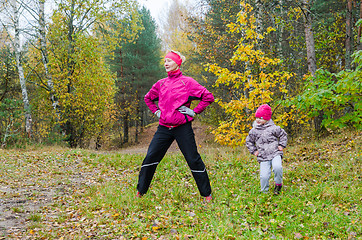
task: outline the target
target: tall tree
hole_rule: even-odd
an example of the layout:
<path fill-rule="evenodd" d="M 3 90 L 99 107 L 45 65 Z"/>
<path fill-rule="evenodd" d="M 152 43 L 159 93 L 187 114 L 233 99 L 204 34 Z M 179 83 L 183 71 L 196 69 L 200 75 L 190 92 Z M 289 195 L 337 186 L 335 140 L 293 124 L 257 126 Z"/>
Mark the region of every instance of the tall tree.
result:
<path fill-rule="evenodd" d="M 236 21 L 237 15 L 241 9 L 240 0 L 231 0 L 227 1 L 223 0 L 200 0 L 198 6 L 198 11 L 195 10 L 193 14 L 188 18 L 190 28 L 187 28 L 188 36 L 195 46 L 195 51 L 193 55 L 189 56 L 187 61 L 189 61 L 193 64 L 198 65 L 203 67 L 201 73 L 197 75 L 193 73 L 188 73 L 198 80 L 203 80 L 202 84 L 212 91 L 215 97 L 230 96 L 228 87 L 226 86 L 215 88 L 213 86 L 217 78 L 216 76 L 208 71 L 205 71 L 206 64 L 218 64 L 218 66 L 241 71 L 243 70 L 244 66 L 238 65 L 232 65 L 230 60 L 241 36 L 241 33 L 231 33 L 227 31 L 227 25 Z M 205 115 L 204 120 L 214 124 L 222 120 L 225 116 L 222 110 L 215 104 L 206 112 L 202 114 Z"/>
<path fill-rule="evenodd" d="M 55 95 L 53 81 L 51 73 L 51 67 L 49 63 L 48 50 L 49 52 L 48 47 L 46 35 L 47 31 L 46 32 L 45 10 L 45 0 L 38 0 L 39 7 L 38 16 L 38 33 L 40 45 L 40 49 L 42 58 L 42 62 L 44 67 L 45 76 L 47 81 L 47 86 L 50 94 L 50 98 L 52 103 L 52 105 L 56 113 L 58 114 L 59 109 L 59 104 L 58 100 Z"/>
<path fill-rule="evenodd" d="M 17 67 L 19 76 L 19 80 L 21 88 L 24 107 L 25 117 L 25 130 L 29 138 L 31 137 L 32 127 L 32 119 L 29 99 L 28 97 L 28 93 L 25 76 L 24 75 L 24 70 L 21 55 L 20 32 L 21 31 L 20 26 L 20 8 L 16 0 L 11 0 L 10 3 L 13 13 L 12 18 L 13 26 L 15 33 L 13 43 L 15 54 Z"/>
<path fill-rule="evenodd" d="M 229 85 L 229 96 L 220 97 L 217 101 L 226 112 L 227 118 L 220 122 L 219 126 L 214 132 L 217 142 L 233 146 L 243 144 L 245 140 L 253 118 L 249 111 L 255 109 L 260 105 L 264 103 L 275 103 L 278 97 L 277 92 L 287 93 L 286 85 L 286 81 L 291 75 L 290 73 L 277 70 L 276 65 L 280 63 L 280 59 L 272 58 L 267 54 L 261 50 L 262 40 L 269 33 L 275 30 L 271 27 L 267 28 L 265 33 L 258 33 L 256 26 L 258 19 L 251 5 L 241 1 L 240 5 L 244 8 L 238 15 L 237 20 L 233 23 L 228 24 L 228 31 L 230 34 L 237 33 L 243 33 L 231 59 L 232 66 L 228 68 L 221 67 L 216 64 L 209 65 L 209 70 L 217 76 L 216 86 Z M 288 118 L 286 114 L 282 116 L 274 116 L 275 121 L 284 121 Z M 235 65 L 242 65 L 246 66 L 244 71 L 233 70 Z"/>
<path fill-rule="evenodd" d="M 314 37 L 312 24 L 312 20 L 311 5 L 313 0 L 302 0 L 302 4 L 301 9 L 303 13 L 304 21 L 305 40 L 306 46 L 307 56 L 308 70 L 311 75 L 314 76 L 317 69 L 316 63 L 315 48 Z"/>
<path fill-rule="evenodd" d="M 361 36 L 362 32 L 362 21 L 361 23 L 362 19 L 362 1 L 360 2 L 359 11 L 359 23 L 358 27 L 357 40 L 357 50 L 362 50 Z"/>
<path fill-rule="evenodd" d="M 346 65 L 346 69 L 351 69 L 351 61 L 353 50 L 353 12 L 352 14 L 353 6 L 353 1 L 351 0 L 347 0 L 346 15 L 346 40 L 345 44 L 346 48 Z"/>
<path fill-rule="evenodd" d="M 66 33 L 67 28 L 62 20 L 64 16 L 60 14 L 54 14 L 54 25 L 51 26 L 50 39 L 53 44 L 50 59 L 55 92 L 58 99 L 61 112 L 61 123 L 66 124 L 67 141 L 71 147 L 87 146 L 87 140 L 100 134 L 105 123 L 111 122 L 109 114 L 111 112 L 114 92 L 114 80 L 111 74 L 107 68 L 102 58 L 103 52 L 102 45 L 97 37 L 80 34 L 76 34 L 76 40 L 72 43 L 74 47 L 73 52 L 69 52 L 69 39 Z M 71 74 L 66 70 L 71 70 Z"/>
<path fill-rule="evenodd" d="M 64 132 L 68 136 L 67 140 L 72 148 L 81 144 L 85 134 L 91 133 L 89 126 L 91 126 L 91 116 L 96 117 L 93 119 L 100 122 L 102 112 L 108 111 L 106 102 L 113 103 L 109 98 L 113 93 L 113 80 L 109 73 L 101 56 L 108 51 L 104 42 L 105 36 L 109 42 L 115 40 L 114 35 L 108 33 L 113 29 L 108 27 L 111 22 L 115 23 L 119 16 L 127 16 L 134 8 L 135 2 L 124 0 L 120 1 L 112 0 L 66 0 L 60 3 L 53 16 L 53 21 L 54 25 L 51 29 L 52 39 L 51 38 L 52 61 L 52 74 L 54 83 L 57 89 L 57 97 L 61 103 L 62 124 Z M 98 131 L 101 126 L 94 124 Z M 86 84 L 84 88 L 79 88 L 82 84 Z M 106 46 L 114 47 L 111 43 Z M 102 34 L 96 35 L 99 30 Z M 98 67 L 98 72 L 94 69 Z M 99 103 L 100 107 L 95 107 Z"/>
<path fill-rule="evenodd" d="M 304 21 L 305 40 L 306 44 L 307 58 L 308 70 L 311 76 L 312 76 L 311 80 L 312 82 L 315 75 L 317 68 L 316 62 L 315 47 L 314 37 L 312 23 L 312 19 L 311 6 L 313 2 L 313 0 L 302 0 L 302 4 L 301 9 L 303 13 Z M 314 119 L 314 124 L 315 130 L 319 132 L 322 128 L 323 115 L 323 111 L 321 111 Z"/>
<path fill-rule="evenodd" d="M 164 75 L 161 66 L 161 42 L 157 35 L 157 29 L 156 24 L 150 13 L 146 8 L 141 8 L 139 12 L 141 19 L 142 30 L 134 41 L 121 43 L 121 48 L 116 50 L 119 54 L 112 62 L 112 69 L 118 72 L 117 77 L 117 82 L 118 90 L 116 100 L 123 124 L 123 142 L 126 143 L 129 141 L 128 133 L 128 127 L 132 121 L 136 129 L 135 141 L 138 141 L 137 134 L 139 131 L 139 126 L 143 126 L 148 122 L 147 117 L 148 109 L 145 104 L 143 98 L 144 96 L 154 83 Z"/>

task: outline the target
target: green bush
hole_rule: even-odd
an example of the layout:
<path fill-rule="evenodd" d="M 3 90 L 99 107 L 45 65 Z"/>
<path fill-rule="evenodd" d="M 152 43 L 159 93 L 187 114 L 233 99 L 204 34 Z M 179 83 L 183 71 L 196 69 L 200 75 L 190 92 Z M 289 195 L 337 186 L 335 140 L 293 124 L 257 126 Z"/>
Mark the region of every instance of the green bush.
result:
<path fill-rule="evenodd" d="M 353 63 L 357 66 L 355 70 L 344 70 L 338 73 L 331 73 L 323 69 L 318 70 L 313 78 L 308 79 L 304 90 L 301 94 L 296 96 L 292 101 L 285 102 L 287 106 L 293 105 L 303 113 L 307 115 L 311 119 L 316 118 L 322 111 L 323 115 L 322 125 L 326 128 L 333 129 L 339 129 L 347 127 L 352 127 L 357 129 L 361 129 L 362 125 L 362 51 L 358 51 L 353 54 L 354 59 Z"/>

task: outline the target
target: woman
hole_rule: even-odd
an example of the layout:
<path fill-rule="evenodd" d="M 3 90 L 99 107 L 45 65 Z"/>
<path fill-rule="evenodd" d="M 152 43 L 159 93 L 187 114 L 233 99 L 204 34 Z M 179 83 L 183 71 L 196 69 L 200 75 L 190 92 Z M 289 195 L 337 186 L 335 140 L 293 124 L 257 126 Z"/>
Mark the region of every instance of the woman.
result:
<path fill-rule="evenodd" d="M 145 158 L 142 164 L 137 185 L 137 197 L 140 197 L 146 193 L 149 187 L 158 164 L 160 163 L 170 146 L 175 139 L 189 166 L 196 183 L 201 196 L 205 197 L 205 202 L 210 202 L 212 198 L 211 195 L 211 188 L 209 178 L 204 164 L 198 152 L 191 123 L 194 119 L 195 115 L 204 111 L 206 107 L 214 101 L 213 95 L 204 87 L 190 77 L 183 76 L 180 67 L 185 58 L 178 52 L 174 51 L 166 53 L 164 67 L 169 77 L 160 80 L 155 83 L 150 90 L 144 97 L 146 103 L 149 108 L 159 119 L 159 126 L 150 144 Z M 193 110 L 189 108 L 192 100 L 200 100 L 199 104 Z M 158 100 L 158 106 L 155 104 Z"/>

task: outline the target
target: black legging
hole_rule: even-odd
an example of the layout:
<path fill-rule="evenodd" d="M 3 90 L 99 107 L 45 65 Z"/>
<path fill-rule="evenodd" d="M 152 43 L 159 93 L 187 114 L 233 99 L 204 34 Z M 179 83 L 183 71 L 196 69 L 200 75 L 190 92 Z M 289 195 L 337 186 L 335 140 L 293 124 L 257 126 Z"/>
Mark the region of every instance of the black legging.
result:
<path fill-rule="evenodd" d="M 175 139 L 186 160 L 198 187 L 200 194 L 205 197 L 211 195 L 211 188 L 209 178 L 204 164 L 199 153 L 198 153 L 193 130 L 190 122 L 174 128 L 169 128 L 159 125 L 157 130 L 153 137 L 148 149 L 147 154 L 142 164 L 139 176 L 137 187 L 138 191 L 142 195 L 146 193 L 149 187 L 157 167 L 160 162 Z"/>

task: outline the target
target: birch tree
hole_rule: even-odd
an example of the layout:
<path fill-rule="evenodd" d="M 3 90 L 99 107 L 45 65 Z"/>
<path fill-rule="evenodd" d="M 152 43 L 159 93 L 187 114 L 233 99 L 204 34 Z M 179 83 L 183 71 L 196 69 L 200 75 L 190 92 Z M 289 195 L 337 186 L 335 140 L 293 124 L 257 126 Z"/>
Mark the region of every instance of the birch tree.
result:
<path fill-rule="evenodd" d="M 16 0 L 10 0 L 10 4 L 12 11 L 11 20 L 13 29 L 15 33 L 14 38 L 12 42 L 15 54 L 17 68 L 18 70 L 19 80 L 21 88 L 23 102 L 24 106 L 25 120 L 25 130 L 29 138 L 31 137 L 32 125 L 32 119 L 30 105 L 27 88 L 26 81 L 24 74 L 24 70 L 21 55 L 20 33 L 21 29 L 20 28 L 20 6 Z"/>
<path fill-rule="evenodd" d="M 48 51 L 46 33 L 45 9 L 45 0 L 38 0 L 39 7 L 38 18 L 38 32 L 39 36 L 40 48 L 42 59 L 43 67 L 44 65 L 45 76 L 47 80 L 47 86 L 50 93 L 50 97 L 52 104 L 53 108 L 57 114 L 58 116 L 58 110 L 59 104 L 58 100 L 55 95 L 54 90 L 54 86 L 51 73 L 51 67 L 49 63 Z"/>

